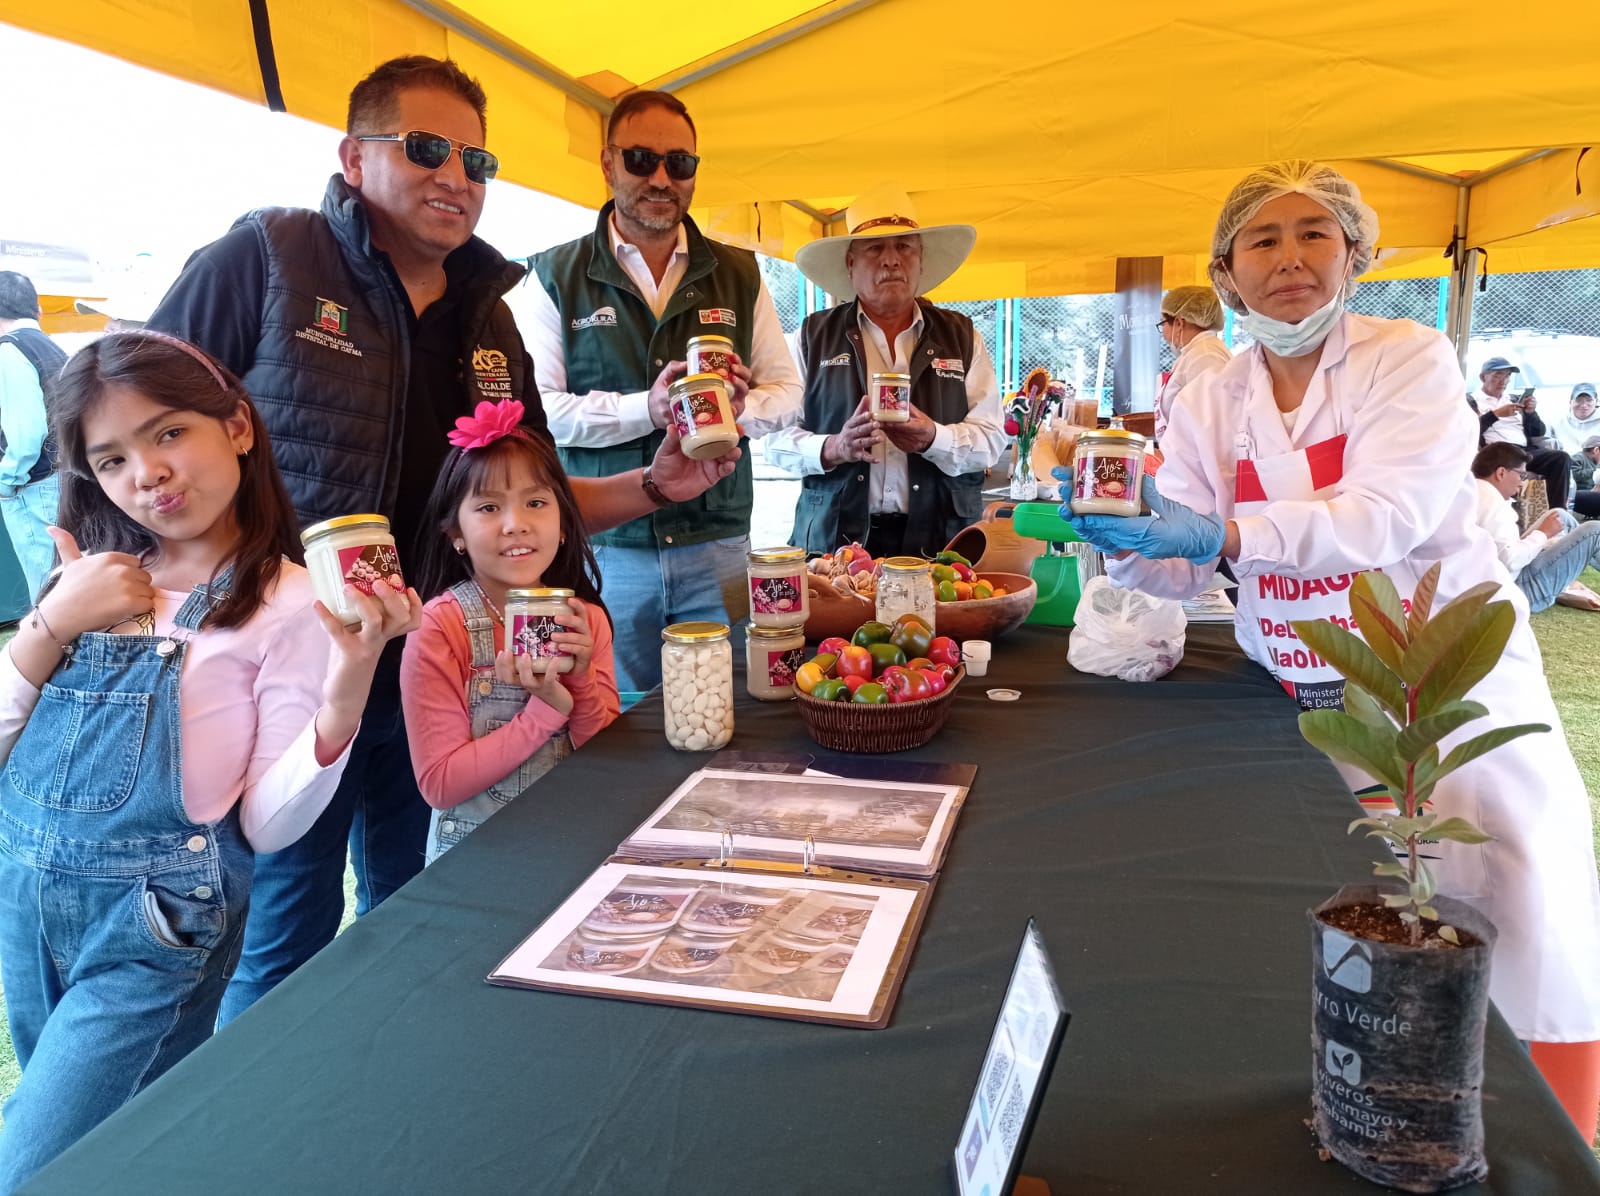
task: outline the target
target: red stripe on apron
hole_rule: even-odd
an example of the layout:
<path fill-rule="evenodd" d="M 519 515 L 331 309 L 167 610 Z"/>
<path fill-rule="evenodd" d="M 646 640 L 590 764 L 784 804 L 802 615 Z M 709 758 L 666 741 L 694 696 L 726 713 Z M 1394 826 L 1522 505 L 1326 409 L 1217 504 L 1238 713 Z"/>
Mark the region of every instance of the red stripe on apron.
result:
<path fill-rule="evenodd" d="M 1236 474 L 1235 503 L 1252 502 L 1266 502 L 1267 498 L 1253 460 L 1246 458 L 1236 462 L 1237 469 Z"/>
<path fill-rule="evenodd" d="M 1342 479 L 1343 469 L 1343 458 L 1347 437 L 1343 434 L 1307 447 L 1305 452 L 1310 472 L 1312 490 L 1319 491 L 1332 486 Z"/>

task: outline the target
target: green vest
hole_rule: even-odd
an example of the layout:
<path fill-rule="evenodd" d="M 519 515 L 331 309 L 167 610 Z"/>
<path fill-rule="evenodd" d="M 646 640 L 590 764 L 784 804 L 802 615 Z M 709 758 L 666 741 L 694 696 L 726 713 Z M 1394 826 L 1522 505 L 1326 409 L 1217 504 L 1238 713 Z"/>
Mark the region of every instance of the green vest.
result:
<path fill-rule="evenodd" d="M 762 280 L 753 254 L 706 239 L 687 216 L 684 221 L 688 251 L 687 270 L 659 320 L 611 251 L 609 226 L 614 203 L 606 203 L 593 234 L 534 255 L 530 268 L 560 313 L 568 391 L 577 394 L 598 390 L 628 393 L 649 389 L 667 361 L 684 359 L 689 338 L 700 334 L 730 337 L 741 359 L 750 360 L 755 304 Z M 635 547 L 675 547 L 748 534 L 754 497 L 748 443 L 741 439 L 742 454 L 734 473 L 697 498 L 677 503 L 593 537 L 594 543 Z M 657 429 L 647 436 L 604 448 L 560 447 L 560 454 L 570 477 L 601 477 L 639 468 L 649 463 L 666 434 Z"/>

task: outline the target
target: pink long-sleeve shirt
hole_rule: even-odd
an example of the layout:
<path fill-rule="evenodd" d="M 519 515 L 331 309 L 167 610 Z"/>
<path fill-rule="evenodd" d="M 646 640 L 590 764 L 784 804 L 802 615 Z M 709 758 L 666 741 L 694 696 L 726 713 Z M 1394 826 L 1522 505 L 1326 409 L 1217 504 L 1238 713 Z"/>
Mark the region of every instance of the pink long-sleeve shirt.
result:
<path fill-rule="evenodd" d="M 447 591 L 425 605 L 420 628 L 407 637 L 401 665 L 402 701 L 413 766 L 423 798 L 433 807 L 448 810 L 506 777 L 555 734 L 566 732 L 577 749 L 615 719 L 619 712 L 611 627 L 602 609 L 585 606 L 594 647 L 591 667 L 585 674 L 563 674 L 562 683 L 575 700 L 569 717 L 534 696 L 511 721 L 479 739 L 472 738 L 466 683 L 473 674 L 470 638 L 460 606 Z M 496 653 L 504 647 L 503 627 L 497 623 L 493 629 Z"/>

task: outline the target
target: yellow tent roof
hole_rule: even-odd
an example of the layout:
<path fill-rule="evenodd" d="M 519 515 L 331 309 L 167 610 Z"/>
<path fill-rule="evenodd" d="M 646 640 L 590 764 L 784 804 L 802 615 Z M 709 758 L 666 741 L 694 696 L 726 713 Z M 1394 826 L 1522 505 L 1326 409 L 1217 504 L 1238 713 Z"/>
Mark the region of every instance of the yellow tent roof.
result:
<path fill-rule="evenodd" d="M 245 5 L 175 5 L 159 0 L 0 0 L 0 19 L 104 51 L 339 128 L 349 87 L 376 63 L 404 52 L 452 56 L 483 82 L 490 97 L 490 139 L 508 179 L 593 207 L 606 197 L 596 162 L 611 98 L 633 86 L 665 86 L 684 98 L 700 130 L 699 219 L 717 235 L 782 256 L 843 223 L 835 214 L 857 191 L 890 180 L 912 192 L 923 222 L 968 221 L 980 229 L 972 259 L 941 291 L 943 299 L 1110 291 L 1116 256 L 1163 256 L 1169 286 L 1201 277 L 1214 214 L 1231 185 L 1251 164 L 1292 155 L 1333 160 L 1359 181 L 1383 219 L 1379 276 L 1439 274 L 1465 204 L 1464 244 L 1487 247 L 1492 270 L 1600 266 L 1600 155 L 1580 151 L 1600 130 L 1600 89 L 1587 84 L 1600 57 L 1600 23 L 1591 0 L 1530 6 L 1513 14 L 1501 0 L 1346 0 L 1323 6 L 1264 0 L 1089 5 L 967 0 L 753 0 L 670 9 L 636 0 L 551 12 L 518 0 L 343 0 L 339 4 L 265 3 L 270 39 Z"/>

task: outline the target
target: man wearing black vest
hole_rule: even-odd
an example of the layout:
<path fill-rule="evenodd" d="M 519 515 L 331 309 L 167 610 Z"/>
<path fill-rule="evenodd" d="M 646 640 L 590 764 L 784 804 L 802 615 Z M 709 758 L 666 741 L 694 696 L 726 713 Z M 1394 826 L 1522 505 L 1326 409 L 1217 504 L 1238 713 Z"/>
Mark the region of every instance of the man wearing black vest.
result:
<path fill-rule="evenodd" d="M 907 554 L 932 555 L 980 516 L 984 472 L 998 460 L 1006 443 L 996 375 L 981 336 L 968 318 L 918 297 L 951 276 L 972 249 L 976 230 L 964 224 L 920 228 L 907 193 L 884 187 L 861 197 L 847 211 L 848 236 L 827 237 L 802 247 L 795 261 L 804 275 L 843 303 L 805 318 L 796 347 L 805 389 L 801 425 L 769 436 L 764 444 L 767 461 L 803 479 L 792 542 L 819 553 L 859 540 L 876 556 Z M 912 410 L 908 421 L 876 423 L 866 398 L 871 374 L 884 372 L 910 374 Z"/>
<path fill-rule="evenodd" d="M 535 255 L 522 313 L 550 425 L 570 475 L 576 479 L 631 468 L 650 458 L 665 435 L 668 385 L 687 371 L 684 360 L 689 338 L 716 334 L 734 342 L 736 413 L 747 436 L 759 437 L 798 418 L 800 387 L 773 303 L 752 254 L 705 238 L 687 214 L 699 162 L 694 125 L 681 101 L 665 92 L 638 92 L 622 97 L 609 118 L 600 164 L 614 198 L 602 208 L 594 233 Z M 608 604 L 616 619 L 615 656 L 619 689 L 647 690 L 660 681 L 660 628 L 671 622 L 705 620 L 732 623 L 748 613 L 746 565 L 753 491 L 749 459 L 707 493 L 593 537 Z"/>
<path fill-rule="evenodd" d="M 36 596 L 54 561 L 55 548 L 45 529 L 55 522 L 60 495 L 53 448 L 48 433 L 44 391 L 66 361 L 66 354 L 39 328 L 40 306 L 32 281 L 18 272 L 0 272 L 0 511 L 24 575 L 30 599 Z"/>
<path fill-rule="evenodd" d="M 384 63 L 352 90 L 340 172 L 330 180 L 321 210 L 271 209 L 248 213 L 223 238 L 196 253 L 150 319 L 149 326 L 193 341 L 241 376 L 270 429 L 274 452 L 302 523 L 372 511 L 389 516 L 404 561 L 419 535 L 441 534 L 418 524 L 446 452 L 453 422 L 484 400 L 520 399 L 533 429 L 547 431 L 528 355 L 502 297 L 525 273 L 472 234 L 499 162 L 484 148 L 486 99 L 480 86 L 450 61 L 410 56 Z M 230 1021 L 333 938 L 341 917 L 346 844 L 358 881 L 358 913 L 377 904 L 421 869 L 430 812 L 416 786 L 400 710 L 398 639 L 384 656 L 343 780 L 329 808 L 305 837 L 284 851 L 258 858 L 242 959 L 223 1001 L 219 1022 Z M 573 479 L 574 491 L 590 528 L 607 528 L 703 491 L 734 468 L 733 461 L 701 463 L 684 458 L 674 435 L 655 455 L 616 475 Z"/>

